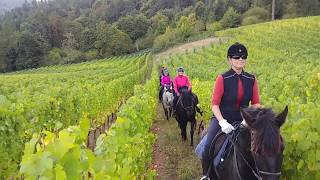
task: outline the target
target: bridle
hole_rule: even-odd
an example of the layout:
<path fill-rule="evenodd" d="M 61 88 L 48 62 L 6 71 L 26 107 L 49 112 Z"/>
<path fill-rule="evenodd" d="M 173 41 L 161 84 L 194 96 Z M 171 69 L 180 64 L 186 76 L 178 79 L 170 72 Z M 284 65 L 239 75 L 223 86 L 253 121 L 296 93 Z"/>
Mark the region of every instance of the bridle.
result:
<path fill-rule="evenodd" d="M 180 103 L 182 107 L 185 111 L 190 111 L 194 109 L 194 106 L 193 101 L 190 106 L 185 107 L 182 101 L 181 100 L 183 96 L 183 95 L 182 93 L 178 100 L 177 104 L 179 104 Z"/>
<path fill-rule="evenodd" d="M 255 165 L 253 168 L 248 161 L 246 159 L 242 153 L 237 147 L 236 143 L 239 133 L 239 131 L 237 134 L 233 133 L 231 134 L 233 135 L 227 134 L 227 138 L 229 138 L 229 140 L 233 146 L 234 150 L 234 162 L 236 166 L 236 168 L 237 174 L 239 179 L 242 180 L 242 178 L 239 171 L 237 163 L 237 153 L 235 152 L 238 152 L 240 156 L 243 160 L 245 163 L 250 169 L 254 175 L 258 180 L 262 180 L 262 177 L 265 176 L 281 176 L 281 171 L 277 172 L 270 172 L 259 170 L 259 169 L 256 163 L 256 160 L 253 155 Z M 234 133 L 241 125 L 242 124 L 235 126 L 235 131 L 233 131 Z M 234 139 L 233 136 L 235 136 L 235 141 L 232 139 Z"/>

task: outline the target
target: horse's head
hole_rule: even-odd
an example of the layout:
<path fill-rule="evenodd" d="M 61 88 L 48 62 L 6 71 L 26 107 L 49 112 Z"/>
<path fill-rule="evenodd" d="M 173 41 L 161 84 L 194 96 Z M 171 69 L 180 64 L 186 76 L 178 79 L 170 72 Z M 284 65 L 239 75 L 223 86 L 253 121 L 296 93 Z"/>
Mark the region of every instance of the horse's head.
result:
<path fill-rule="evenodd" d="M 172 86 L 168 85 L 165 85 L 164 88 L 164 92 L 168 92 L 172 93 L 173 91 L 173 90 Z"/>
<path fill-rule="evenodd" d="M 280 127 L 284 124 L 288 111 L 288 106 L 277 116 L 271 109 L 263 108 L 251 108 L 241 109 L 241 113 L 247 124 L 251 132 L 251 152 L 255 162 L 258 173 L 263 179 L 270 180 L 279 180 L 281 173 L 281 167 L 283 159 L 284 143 L 282 138 L 280 134 Z"/>
<path fill-rule="evenodd" d="M 181 94 L 180 101 L 179 99 L 180 108 L 186 112 L 187 117 L 193 117 L 191 116 L 195 115 L 196 111 L 195 110 L 195 106 L 192 94 L 190 92 L 186 91 L 182 91 Z"/>

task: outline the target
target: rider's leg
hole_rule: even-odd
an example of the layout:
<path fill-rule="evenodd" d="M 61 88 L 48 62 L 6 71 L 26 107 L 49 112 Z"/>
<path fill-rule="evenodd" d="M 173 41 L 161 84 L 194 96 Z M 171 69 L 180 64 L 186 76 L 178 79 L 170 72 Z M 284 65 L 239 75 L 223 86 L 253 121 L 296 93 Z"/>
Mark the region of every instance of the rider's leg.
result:
<path fill-rule="evenodd" d="M 215 144 L 211 145 L 214 138 L 220 129 L 220 127 L 218 123 L 218 120 L 214 117 L 213 117 L 210 124 L 209 129 L 208 127 L 207 139 L 205 143 L 204 150 L 202 156 L 202 163 L 203 175 L 207 175 L 208 169 L 209 169 L 209 165 L 213 166 L 213 159 L 214 159 L 213 155 L 214 151 L 214 145 Z M 214 168 L 212 166 L 211 170 L 210 174 L 212 174 L 214 172 Z"/>

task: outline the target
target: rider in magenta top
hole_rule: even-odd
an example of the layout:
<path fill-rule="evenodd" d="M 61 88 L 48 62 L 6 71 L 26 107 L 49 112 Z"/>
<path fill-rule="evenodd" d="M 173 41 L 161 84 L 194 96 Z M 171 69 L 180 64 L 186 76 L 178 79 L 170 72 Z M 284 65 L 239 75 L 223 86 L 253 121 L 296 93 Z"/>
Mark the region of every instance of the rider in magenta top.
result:
<path fill-rule="evenodd" d="M 166 86 L 170 86 L 172 83 L 172 81 L 168 73 L 167 72 L 167 76 L 165 72 L 161 79 L 161 84 L 163 87 Z"/>
<path fill-rule="evenodd" d="M 165 86 L 172 86 L 172 81 L 170 77 L 169 72 L 167 69 L 164 69 L 162 72 L 164 73 L 162 74 L 160 83 L 161 85 L 159 93 L 159 98 L 160 102 L 162 100 L 162 96 L 163 92 Z"/>

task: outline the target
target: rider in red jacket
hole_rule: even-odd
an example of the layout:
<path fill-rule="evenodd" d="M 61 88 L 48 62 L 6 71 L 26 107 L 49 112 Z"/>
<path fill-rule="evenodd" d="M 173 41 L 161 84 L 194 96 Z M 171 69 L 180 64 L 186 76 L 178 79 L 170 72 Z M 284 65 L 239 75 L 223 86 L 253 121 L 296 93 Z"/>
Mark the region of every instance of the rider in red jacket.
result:
<path fill-rule="evenodd" d="M 214 115 L 209 126 L 207 136 L 202 155 L 202 163 L 203 173 L 204 177 L 201 179 L 205 179 L 209 176 L 214 176 L 214 168 L 210 168 L 213 163 L 213 156 L 208 152 L 213 152 L 211 144 L 214 138 L 220 129 L 223 132 L 227 134 L 234 130 L 233 123 L 236 122 L 242 122 L 243 119 L 240 113 L 240 108 L 244 108 L 249 106 L 250 104 L 255 107 L 260 107 L 259 89 L 257 80 L 255 76 L 244 71 L 244 69 L 247 59 L 248 54 L 247 50 L 245 46 L 239 43 L 236 43 L 229 47 L 227 54 L 228 61 L 231 67 L 229 70 L 222 74 L 217 77 L 213 91 L 212 98 L 212 110 Z"/>

